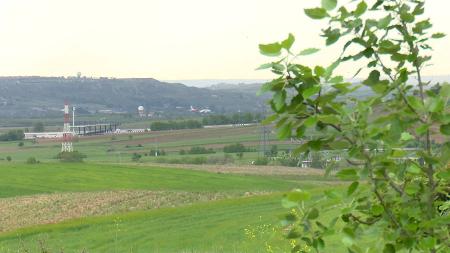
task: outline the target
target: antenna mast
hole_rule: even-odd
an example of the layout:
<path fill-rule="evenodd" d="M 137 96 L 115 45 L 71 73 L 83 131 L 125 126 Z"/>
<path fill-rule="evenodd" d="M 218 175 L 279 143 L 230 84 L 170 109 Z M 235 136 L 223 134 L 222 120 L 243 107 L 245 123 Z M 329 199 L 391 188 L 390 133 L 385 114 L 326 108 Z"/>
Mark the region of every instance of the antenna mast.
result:
<path fill-rule="evenodd" d="M 61 152 L 71 152 L 73 151 L 72 138 L 73 134 L 71 130 L 70 124 L 71 122 L 70 121 L 69 106 L 67 101 L 66 100 L 64 107 L 64 121 L 63 134 L 63 138 Z"/>

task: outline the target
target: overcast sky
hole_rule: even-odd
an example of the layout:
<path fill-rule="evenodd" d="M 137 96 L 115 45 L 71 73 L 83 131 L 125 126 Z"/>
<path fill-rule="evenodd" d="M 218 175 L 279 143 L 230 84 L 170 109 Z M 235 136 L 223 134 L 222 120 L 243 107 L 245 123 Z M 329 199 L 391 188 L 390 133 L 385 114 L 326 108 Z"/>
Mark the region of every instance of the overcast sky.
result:
<path fill-rule="evenodd" d="M 271 77 L 270 73 L 253 70 L 268 59 L 259 55 L 258 44 L 271 42 L 284 39 L 290 31 L 297 37 L 297 49 L 312 47 L 323 47 L 323 42 L 319 36 L 319 29 L 325 24 L 305 18 L 303 8 L 319 5 L 321 0 L 0 0 L 0 75 L 24 75 L 73 76 L 79 71 L 86 76 L 135 77 L 153 77 L 159 79 L 263 79 Z M 426 70 L 427 75 L 450 75 L 450 37 L 432 43 L 436 51 L 433 61 L 434 65 Z M 428 0 L 426 11 L 434 23 L 434 30 L 450 34 L 448 11 L 450 7 L 450 0 Z M 336 48 L 323 50 L 319 54 L 301 59 L 305 63 L 313 64 L 330 62 L 335 56 Z M 345 76 L 351 76 L 355 67 L 343 66 L 339 71 Z"/>

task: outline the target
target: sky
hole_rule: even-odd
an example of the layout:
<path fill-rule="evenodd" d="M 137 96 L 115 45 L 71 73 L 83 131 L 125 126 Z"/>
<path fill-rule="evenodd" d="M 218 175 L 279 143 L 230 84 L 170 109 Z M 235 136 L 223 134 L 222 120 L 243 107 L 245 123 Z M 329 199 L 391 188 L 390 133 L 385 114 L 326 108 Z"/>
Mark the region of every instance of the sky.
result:
<path fill-rule="evenodd" d="M 322 21 L 314 21 L 304 16 L 303 9 L 320 5 L 320 0 L 155 0 L 0 0 L 0 76 L 38 75 L 45 76 L 75 76 L 77 72 L 89 77 L 149 77 L 166 80 L 209 79 L 267 79 L 273 76 L 269 72 L 254 70 L 260 65 L 270 60 L 259 53 L 258 44 L 283 40 L 290 32 L 296 36 L 295 50 L 313 47 L 323 48 L 318 54 L 298 59 L 302 64 L 327 64 L 335 58 L 338 48 L 325 48 L 323 40 L 319 35 L 321 30 L 326 24 Z M 433 66 L 426 68 L 425 75 L 450 75 L 450 36 L 440 40 L 434 42 Z M 450 7 L 450 0 L 427 0 L 426 13 L 431 17 L 434 24 L 433 30 L 450 34 L 450 27 L 448 23 L 448 11 Z M 346 76 L 352 76 L 355 66 L 348 65 L 340 67 L 339 72 Z"/>

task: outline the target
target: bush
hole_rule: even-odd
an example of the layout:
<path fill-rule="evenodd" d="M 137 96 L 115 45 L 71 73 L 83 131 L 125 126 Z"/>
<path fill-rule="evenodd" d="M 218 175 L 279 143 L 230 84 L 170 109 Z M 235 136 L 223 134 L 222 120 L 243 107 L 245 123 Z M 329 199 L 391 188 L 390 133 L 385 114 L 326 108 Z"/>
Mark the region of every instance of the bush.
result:
<path fill-rule="evenodd" d="M 6 159 L 8 162 L 12 161 L 12 160 L 11 156 L 7 156 Z"/>
<path fill-rule="evenodd" d="M 235 143 L 237 144 L 233 144 L 225 146 L 223 149 L 225 153 L 239 153 L 248 151 L 243 144 L 239 143 Z"/>
<path fill-rule="evenodd" d="M 41 163 L 34 157 L 29 157 L 26 162 L 28 164 L 34 164 Z"/>
<path fill-rule="evenodd" d="M 132 161 L 137 162 L 141 159 L 142 155 L 141 155 L 137 153 L 133 153 L 132 158 L 131 157 Z"/>
<path fill-rule="evenodd" d="M 83 162 L 83 159 L 88 157 L 86 155 L 81 153 L 77 151 L 72 151 L 74 152 L 60 152 L 57 156 L 56 158 L 60 160 L 62 162 Z"/>
<path fill-rule="evenodd" d="M 186 153 L 187 152 L 183 149 L 179 151 L 180 156 L 181 155 L 185 155 Z"/>
<path fill-rule="evenodd" d="M 254 162 L 253 165 L 268 165 L 269 161 L 267 157 L 261 157 L 257 158 Z"/>
<path fill-rule="evenodd" d="M 185 157 L 187 158 L 180 159 L 172 158 L 174 159 L 159 158 L 155 161 L 158 163 L 162 163 L 179 164 L 198 164 L 196 165 L 205 164 L 208 162 L 208 159 L 205 157 Z"/>
<path fill-rule="evenodd" d="M 152 149 L 148 154 L 150 156 L 165 156 L 166 154 L 167 153 L 163 150 L 156 150 Z"/>
<path fill-rule="evenodd" d="M 19 142 L 18 145 L 19 147 L 23 147 L 24 146 L 24 142 Z"/>
<path fill-rule="evenodd" d="M 204 147 L 191 147 L 191 149 L 187 152 L 190 154 L 211 154 L 216 152 L 211 148 L 207 149 Z"/>
<path fill-rule="evenodd" d="M 295 157 L 284 157 L 282 158 L 277 160 L 280 164 L 280 165 L 284 166 L 293 167 L 298 167 L 300 162 L 300 159 Z"/>

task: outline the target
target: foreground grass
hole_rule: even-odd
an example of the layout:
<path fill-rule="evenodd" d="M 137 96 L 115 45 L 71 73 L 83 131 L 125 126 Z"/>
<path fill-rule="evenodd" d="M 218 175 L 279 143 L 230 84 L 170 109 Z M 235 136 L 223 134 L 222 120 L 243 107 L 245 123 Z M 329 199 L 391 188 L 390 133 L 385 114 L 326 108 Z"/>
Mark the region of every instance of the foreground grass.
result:
<path fill-rule="evenodd" d="M 262 252 L 251 245 L 251 249 L 246 249 L 246 238 L 244 229 L 249 226 L 273 222 L 275 217 L 283 212 L 279 202 L 280 194 L 264 196 L 218 201 L 177 208 L 166 208 L 144 212 L 133 212 L 120 215 L 80 219 L 53 225 L 38 226 L 0 235 L 0 249 L 4 252 L 11 250 L 17 250 L 19 246 L 32 252 L 39 251 L 39 241 L 44 241 L 46 246 L 53 252 L 61 250 L 65 252 L 80 252 L 85 249 L 89 252 L 191 252 L 239 252 Z M 260 244 L 263 250 L 264 244 Z"/>
<path fill-rule="evenodd" d="M 247 196 L 269 194 L 265 192 L 200 192 L 166 191 L 130 190 L 124 191 L 113 191 L 65 193 L 40 194 L 36 195 L 5 198 L 0 198 L 0 232 L 4 232 L 35 225 L 56 223 L 71 219 L 93 216 L 109 215 L 141 210 L 150 210 L 167 207 L 178 207 L 195 203 L 212 201 L 216 200 L 237 198 Z"/>
<path fill-rule="evenodd" d="M 80 192 L 110 190 L 127 190 L 131 189 L 150 190 L 208 191 L 274 191 L 287 190 L 297 186 L 298 182 L 290 181 L 273 177 L 225 174 L 179 169 L 155 167 L 146 167 L 140 166 L 134 167 L 130 165 L 126 166 L 86 163 L 74 164 L 54 163 L 30 165 L 19 163 L 0 163 L 0 197 L 7 197 L 56 192 Z"/>

